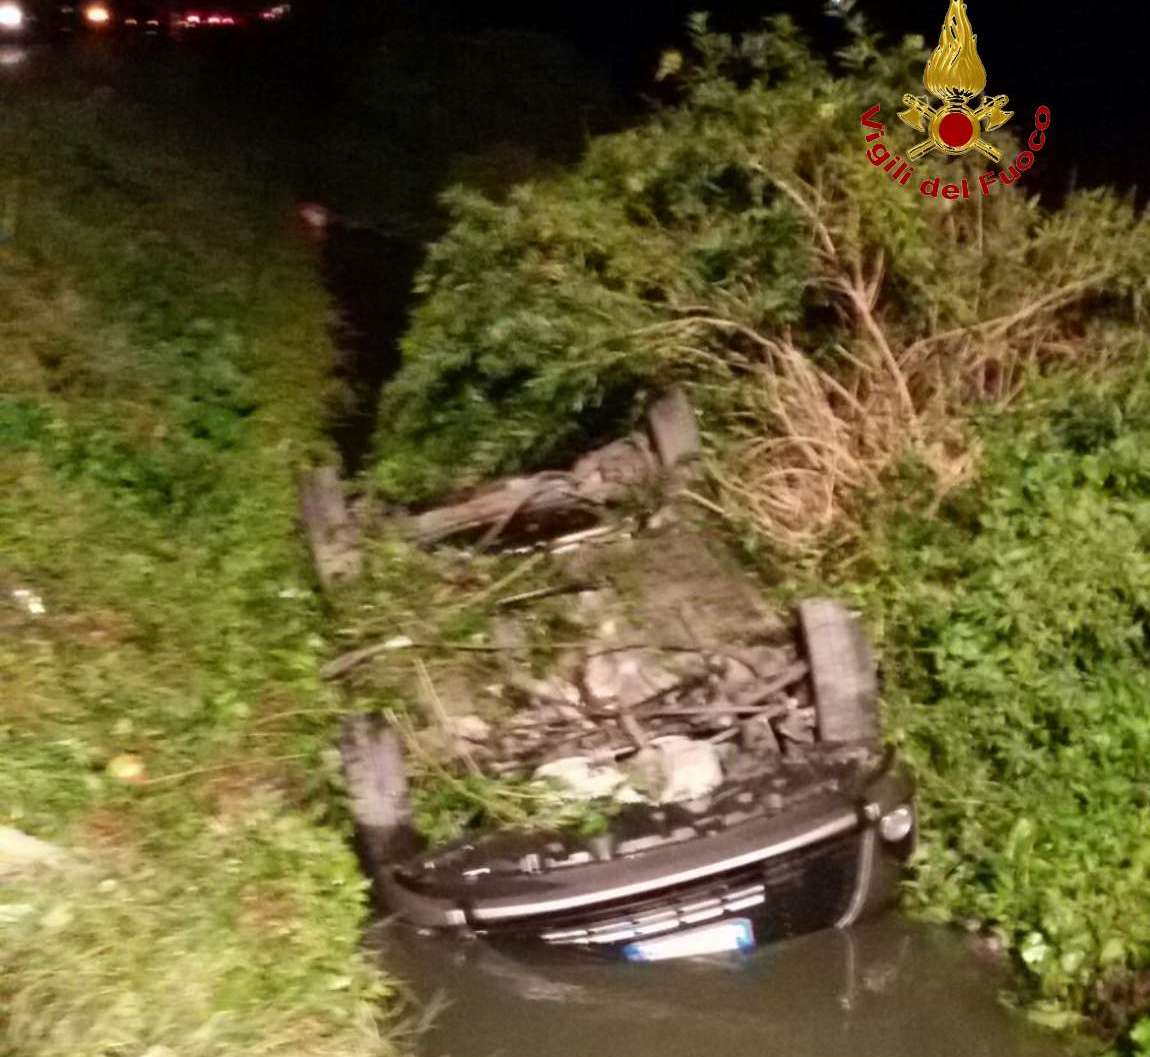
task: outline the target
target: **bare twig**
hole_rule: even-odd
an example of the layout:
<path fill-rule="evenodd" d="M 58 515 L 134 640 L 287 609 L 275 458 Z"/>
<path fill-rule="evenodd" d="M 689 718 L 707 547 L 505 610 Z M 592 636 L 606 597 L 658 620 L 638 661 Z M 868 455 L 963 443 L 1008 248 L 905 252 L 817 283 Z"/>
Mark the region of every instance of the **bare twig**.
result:
<path fill-rule="evenodd" d="M 471 597 L 466 598 L 452 607 L 450 611 L 475 607 L 490 597 L 498 593 L 536 567 L 547 557 L 546 552 L 541 551 L 532 554 L 501 578 Z"/>
<path fill-rule="evenodd" d="M 733 726 L 712 736 L 708 739 L 711 744 L 718 744 L 732 739 L 739 735 L 741 729 L 737 726 Z"/>
<path fill-rule="evenodd" d="M 179 781 L 184 779 L 201 775 L 258 766 L 266 766 L 299 759 L 313 758 L 315 754 L 307 753 L 296 753 L 281 756 L 247 759 L 231 763 L 193 769 L 146 779 L 138 783 L 142 786 L 149 786 Z"/>
<path fill-rule="evenodd" d="M 786 714 L 789 710 L 786 705 L 764 706 L 760 703 L 748 703 L 743 705 L 725 705 L 719 706 L 708 704 L 682 708 L 659 709 L 645 713 L 645 718 L 692 718 L 696 719 L 717 718 L 732 716 L 767 716 L 772 718 Z"/>
<path fill-rule="evenodd" d="M 452 651 L 490 653 L 527 653 L 538 651 L 587 650 L 587 658 L 635 650 L 650 650 L 656 652 L 685 653 L 702 653 L 726 657 L 728 653 L 722 649 L 709 646 L 705 649 L 677 644 L 645 641 L 634 641 L 605 646 L 598 640 L 578 640 L 499 645 L 494 644 L 421 641 L 408 640 L 398 644 L 393 640 L 359 648 L 337 657 L 322 668 L 320 672 L 322 678 L 329 681 L 339 678 L 363 663 L 384 652 L 404 650 Z"/>
<path fill-rule="evenodd" d="M 799 660 L 793 663 L 764 685 L 756 696 L 746 704 L 752 707 L 762 704 L 769 697 L 806 676 L 809 670 L 808 662 Z"/>
<path fill-rule="evenodd" d="M 359 648 L 345 653 L 324 665 L 320 670 L 321 679 L 329 681 L 337 679 L 376 656 L 391 649 L 395 648 L 387 642 L 382 642 Z"/>
<path fill-rule="evenodd" d="M 449 715 L 422 659 L 416 658 L 415 664 L 424 698 L 432 713 L 433 718 L 439 727 L 447 744 L 462 757 L 469 771 L 475 775 L 480 775 L 481 771 L 464 740 L 455 735 Z"/>
<path fill-rule="evenodd" d="M 515 821 L 513 817 L 500 809 L 490 798 L 472 788 L 466 781 L 462 780 L 424 748 L 409 720 L 398 713 L 391 713 L 390 720 L 403 736 L 406 747 L 430 770 L 434 772 L 438 778 L 448 785 L 459 795 L 473 802 L 494 820 L 509 824 Z M 514 798 L 517 794 L 509 789 L 503 789 L 503 795 Z"/>
<path fill-rule="evenodd" d="M 723 518 L 729 518 L 729 512 L 725 510 L 718 504 L 697 493 L 690 490 L 685 490 L 680 493 L 680 496 Z"/>
<path fill-rule="evenodd" d="M 619 721 L 622 728 L 639 750 L 645 749 L 649 744 L 649 738 L 630 711 L 624 708 L 619 712 Z"/>
<path fill-rule="evenodd" d="M 791 199 L 811 223 L 822 245 L 824 252 L 831 261 L 837 262 L 839 258 L 837 249 L 827 227 L 822 221 L 814 207 L 809 204 L 797 191 L 786 182 L 772 175 L 773 182 Z"/>
<path fill-rule="evenodd" d="M 505 597 L 496 601 L 495 605 L 500 608 L 508 608 L 543 599 L 568 594 L 579 593 L 594 590 L 596 585 L 588 583 L 576 583 L 574 584 L 560 585 L 528 591 L 515 595 Z"/>
<path fill-rule="evenodd" d="M 902 362 L 909 362 L 915 354 L 930 346 L 948 341 L 981 333 L 1002 334 L 1016 325 L 1047 309 L 1069 303 L 1075 299 L 1076 295 L 1096 286 L 1107 277 L 1107 272 L 1098 272 L 1081 280 L 1067 284 L 1007 315 L 921 338 L 907 347 L 901 357 Z"/>
<path fill-rule="evenodd" d="M 315 708 L 311 709 L 295 709 L 276 713 L 263 717 L 250 723 L 248 728 L 256 728 L 291 717 L 303 715 L 345 715 L 347 710 L 334 708 Z"/>
<path fill-rule="evenodd" d="M 872 310 L 866 291 L 856 286 L 844 286 L 844 292 L 855 309 L 858 319 L 862 326 L 877 348 L 889 372 L 897 391 L 912 432 L 918 435 L 920 428 L 914 404 L 906 379 L 889 343 Z"/>

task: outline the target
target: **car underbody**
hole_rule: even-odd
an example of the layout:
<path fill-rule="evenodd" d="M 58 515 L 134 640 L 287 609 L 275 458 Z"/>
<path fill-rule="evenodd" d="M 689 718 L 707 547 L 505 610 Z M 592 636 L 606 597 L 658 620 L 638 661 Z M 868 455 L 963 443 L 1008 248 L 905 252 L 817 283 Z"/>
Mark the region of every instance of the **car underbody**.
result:
<path fill-rule="evenodd" d="M 341 747 L 355 810 L 359 844 L 381 906 L 407 926 L 506 944 L 567 948 L 636 962 L 735 951 L 827 927 L 844 927 L 893 903 L 915 836 L 913 784 L 906 769 L 878 738 L 876 673 L 873 658 L 854 616 L 836 603 L 818 600 L 801 604 L 794 633 L 806 699 L 813 703 L 815 731 L 780 750 L 779 738 L 747 742 L 725 756 L 719 783 L 677 803 L 648 796 L 618 807 L 605 830 L 590 836 L 563 830 L 485 831 L 442 845 L 422 846 L 412 827 L 401 737 L 382 717 L 354 717 L 346 725 Z M 708 744 L 716 739 L 705 724 L 696 740 Z M 794 715 L 778 709 L 779 724 Z M 690 741 L 678 733 L 661 740 Z"/>

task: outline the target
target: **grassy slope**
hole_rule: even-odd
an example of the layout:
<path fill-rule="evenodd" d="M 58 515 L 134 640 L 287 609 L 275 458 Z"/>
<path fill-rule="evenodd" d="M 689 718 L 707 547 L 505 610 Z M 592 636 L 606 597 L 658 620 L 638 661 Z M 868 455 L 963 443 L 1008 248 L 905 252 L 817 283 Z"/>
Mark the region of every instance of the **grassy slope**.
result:
<path fill-rule="evenodd" d="M 0 889 L 0 1054 L 24 1057 L 124 1055 L 372 1054 L 390 1051 L 375 1020 L 376 1001 L 386 990 L 356 951 L 363 902 L 358 871 L 337 827 L 317 824 L 330 777 L 331 699 L 316 678 L 320 623 L 295 529 L 292 472 L 316 445 L 329 361 L 328 306 L 307 259 L 286 239 L 286 209 L 245 157 L 196 145 L 168 115 L 164 122 L 110 88 L 76 88 L 5 100 L 0 140 L 19 146 L 0 157 L 9 238 L 0 245 L 0 665 L 0 821 L 84 850 L 93 872 Z M 122 753 L 136 754 L 148 771 L 143 785 L 118 784 L 105 765 Z M 22 587 L 42 596 L 46 614 L 27 613 L 10 593 Z"/>
<path fill-rule="evenodd" d="M 1143 366 L 1137 366 L 1102 384 L 1053 383 L 1027 407 L 982 423 L 985 458 L 978 480 L 929 512 L 913 474 L 892 486 L 872 510 L 864 544 L 829 576 L 836 590 L 853 593 L 868 609 L 883 648 L 890 726 L 921 777 L 924 837 L 910 903 L 932 919 L 964 922 L 994 934 L 1025 970 L 1037 1020 L 1067 1026 L 1085 1012 L 1105 1033 L 1122 1034 L 1143 1010 L 1150 951 L 1147 832 L 1148 671 L 1150 667 L 1150 458 L 1150 395 Z M 1138 1054 L 1150 1040 L 1150 1021 L 1143 1020 L 1122 1043 Z"/>

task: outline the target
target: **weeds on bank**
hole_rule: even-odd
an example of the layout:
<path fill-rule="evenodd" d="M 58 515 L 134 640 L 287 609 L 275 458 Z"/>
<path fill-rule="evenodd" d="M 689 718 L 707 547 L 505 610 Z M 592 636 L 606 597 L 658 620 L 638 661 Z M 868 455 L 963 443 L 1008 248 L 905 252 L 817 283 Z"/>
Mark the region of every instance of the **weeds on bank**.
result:
<path fill-rule="evenodd" d="M 1145 705 L 1150 667 L 1150 460 L 1150 393 L 1143 364 L 1095 386 L 1050 385 L 1025 407 L 981 423 L 985 454 L 978 479 L 955 491 L 933 513 L 923 499 L 921 470 L 890 483 L 867 515 L 865 542 L 841 571 L 828 562 L 834 589 L 855 595 L 870 612 L 887 676 L 888 719 L 894 736 L 920 775 L 924 838 L 909 901 L 920 914 L 994 933 L 1023 969 L 1035 1003 L 1031 1013 L 1047 1024 L 1071 1025 L 1084 1016 L 1112 1037 L 1136 1027 L 1123 1052 L 1141 1052 L 1145 1005 L 1135 998 L 1150 966 L 1150 908 L 1146 904 L 1147 749 L 1150 727 Z"/>
<path fill-rule="evenodd" d="M 1140 327 L 1147 258 L 1146 222 L 1128 202 L 1102 191 L 1079 194 L 1051 213 L 1014 187 L 984 202 L 933 205 L 895 192 L 865 163 L 857 100 L 896 100 L 920 74 L 925 56 L 920 39 L 879 47 L 857 20 L 836 72 L 812 55 L 787 19 L 775 19 L 763 31 L 734 40 L 696 23 L 694 54 L 678 75 L 683 102 L 629 131 L 596 139 L 569 173 L 524 184 L 501 202 L 459 188 L 446 197 L 454 225 L 431 249 L 419 286 L 424 295 L 404 344 L 404 367 L 382 404 L 374 478 L 393 497 L 418 500 L 500 471 L 563 465 L 573 452 L 626 430 L 651 392 L 676 380 L 687 385 L 704 417 L 717 505 L 739 529 L 792 552 L 811 549 L 854 523 L 850 500 L 911 454 L 930 471 L 938 496 L 967 479 L 978 463 L 977 445 L 963 423 L 969 408 L 1009 406 L 1032 377 L 1064 370 L 1085 378 L 1106 370 Z"/>
<path fill-rule="evenodd" d="M 287 243 L 279 202 L 251 197 L 242 160 L 217 143 L 201 154 L 176 113 L 156 114 L 106 88 L 96 92 L 38 87 L 0 115 L 0 138 L 18 146 L 0 159 L 0 187 L 18 196 L 17 224 L 0 251 L 0 342 L 5 354 L 0 404 L 0 821 L 72 848 L 79 866 L 28 885 L 0 885 L 0 1052 L 22 1057 L 364 1055 L 393 1051 L 379 1003 L 392 993 L 358 950 L 364 903 L 359 871 L 346 842 L 330 748 L 340 702 L 319 678 L 323 629 L 296 529 L 293 472 L 317 447 L 330 357 L 327 303 L 309 262 Z M 126 783 L 109 764 L 127 755 L 142 772 Z"/>

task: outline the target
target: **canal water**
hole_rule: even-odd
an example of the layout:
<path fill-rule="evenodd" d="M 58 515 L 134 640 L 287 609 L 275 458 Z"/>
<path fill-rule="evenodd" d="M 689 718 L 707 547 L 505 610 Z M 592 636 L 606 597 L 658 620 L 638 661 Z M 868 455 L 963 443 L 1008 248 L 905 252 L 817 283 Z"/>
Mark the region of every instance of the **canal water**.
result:
<path fill-rule="evenodd" d="M 412 299 L 412 288 L 424 253 L 422 245 L 414 238 L 390 236 L 365 228 L 356 228 L 334 223 L 325 240 L 322 260 L 325 278 L 340 312 L 336 333 L 340 355 L 336 374 L 344 389 L 343 407 L 333 412 L 329 433 L 341 455 L 345 477 L 354 477 L 367 467 L 383 386 L 400 367 L 399 341 L 407 325 Z"/>
<path fill-rule="evenodd" d="M 955 932 L 917 925 L 892 915 L 845 932 L 829 931 L 739 956 L 638 966 L 573 957 L 538 959 L 496 952 L 483 943 L 424 938 L 382 925 L 373 938 L 388 971 L 408 981 L 417 1013 L 427 1019 L 417 1048 L 422 1057 L 851 1057 L 1058 1057 L 1066 1052 L 1056 1038 L 1039 1031 L 999 1002 L 1003 981 L 972 956 Z"/>

